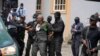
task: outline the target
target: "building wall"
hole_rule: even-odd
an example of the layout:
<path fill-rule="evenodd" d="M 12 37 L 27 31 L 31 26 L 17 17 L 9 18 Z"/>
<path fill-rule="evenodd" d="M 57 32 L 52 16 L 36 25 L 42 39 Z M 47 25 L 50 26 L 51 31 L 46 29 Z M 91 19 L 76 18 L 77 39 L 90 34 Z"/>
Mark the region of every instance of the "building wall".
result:
<path fill-rule="evenodd" d="M 43 15 L 45 20 L 46 20 L 48 15 L 52 15 L 50 13 L 50 0 L 42 0 L 42 10 L 41 11 Z"/>
<path fill-rule="evenodd" d="M 35 14 L 36 8 L 36 0 L 18 0 L 18 5 L 20 5 L 20 3 L 24 3 L 24 6 L 26 10 L 26 22 L 32 21 L 33 17 L 32 19 L 34 12 Z"/>
<path fill-rule="evenodd" d="M 100 2 L 89 1 L 83 0 L 71 0 L 71 26 L 74 22 L 74 18 L 77 16 L 80 17 L 81 23 L 82 21 L 84 25 L 87 26 L 89 23 L 88 19 L 90 16 L 91 15 L 97 12 L 100 13 Z"/>

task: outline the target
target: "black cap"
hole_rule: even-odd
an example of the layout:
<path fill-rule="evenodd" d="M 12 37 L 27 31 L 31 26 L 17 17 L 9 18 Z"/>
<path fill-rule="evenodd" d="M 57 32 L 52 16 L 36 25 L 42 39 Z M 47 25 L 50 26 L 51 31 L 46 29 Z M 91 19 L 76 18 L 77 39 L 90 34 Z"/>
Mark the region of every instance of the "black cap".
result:
<path fill-rule="evenodd" d="M 96 16 L 94 15 L 90 15 L 92 16 L 88 19 L 95 21 L 97 21 L 98 20 Z"/>

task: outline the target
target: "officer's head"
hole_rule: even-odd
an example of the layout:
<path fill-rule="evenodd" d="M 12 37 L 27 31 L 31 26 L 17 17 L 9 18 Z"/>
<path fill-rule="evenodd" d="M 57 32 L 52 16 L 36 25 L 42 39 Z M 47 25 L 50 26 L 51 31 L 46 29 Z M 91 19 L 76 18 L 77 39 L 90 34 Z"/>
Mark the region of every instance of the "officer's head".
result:
<path fill-rule="evenodd" d="M 75 20 L 75 24 L 78 24 L 80 22 L 80 18 L 79 17 L 75 17 L 74 22 Z"/>
<path fill-rule="evenodd" d="M 52 19 L 52 16 L 48 16 L 47 19 L 48 23 L 50 23 Z"/>
<path fill-rule="evenodd" d="M 24 6 L 24 4 L 22 2 L 20 5 L 20 8 L 23 8 Z"/>
<path fill-rule="evenodd" d="M 37 23 L 42 23 L 44 20 L 43 16 L 39 14 L 37 17 Z"/>
<path fill-rule="evenodd" d="M 61 17 L 61 13 L 59 12 L 55 12 L 54 15 L 56 22 L 58 19 L 59 21 Z"/>
<path fill-rule="evenodd" d="M 33 19 L 36 20 L 38 15 L 40 14 L 36 13 L 33 15 Z"/>
<path fill-rule="evenodd" d="M 20 22 L 25 22 L 25 16 L 21 16 L 20 18 Z"/>
<path fill-rule="evenodd" d="M 97 11 L 94 15 L 97 17 L 99 17 L 99 15 Z"/>
<path fill-rule="evenodd" d="M 98 20 L 99 21 L 100 21 L 99 14 L 97 11 L 94 15 L 95 15 L 95 16 Z"/>
<path fill-rule="evenodd" d="M 96 26 L 96 24 L 98 20 L 95 15 L 91 15 L 90 19 L 89 17 L 90 21 L 90 26 Z"/>

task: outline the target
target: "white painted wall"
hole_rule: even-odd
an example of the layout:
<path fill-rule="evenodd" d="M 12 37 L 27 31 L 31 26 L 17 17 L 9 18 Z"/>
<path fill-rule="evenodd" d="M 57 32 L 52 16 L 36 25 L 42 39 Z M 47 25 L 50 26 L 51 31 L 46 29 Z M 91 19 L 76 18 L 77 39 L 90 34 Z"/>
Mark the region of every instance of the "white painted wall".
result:
<path fill-rule="evenodd" d="M 50 1 L 52 0 L 42 0 L 42 13 L 46 21 L 47 19 L 47 18 L 50 14 L 53 18 L 52 23 L 54 22 L 54 14 L 52 12 L 52 15 L 50 11 L 51 9 L 51 5 L 52 7 L 51 3 L 54 3 Z M 66 22 L 66 14 L 61 14 L 62 16 L 63 21 Z"/>
<path fill-rule="evenodd" d="M 74 22 L 74 18 L 77 16 L 80 17 L 81 21 L 81 23 L 82 21 L 85 26 L 89 24 L 89 20 L 88 19 L 90 16 L 91 15 L 97 12 L 100 13 L 100 2 L 89 1 L 83 0 L 71 0 L 71 26 Z"/>
<path fill-rule="evenodd" d="M 45 21 L 50 14 L 51 16 L 50 11 L 50 4 L 51 0 L 42 0 L 42 13 L 45 19 Z"/>
<path fill-rule="evenodd" d="M 32 19 L 34 12 L 35 14 L 36 8 L 36 0 L 18 0 L 18 4 L 20 5 L 20 3 L 24 3 L 24 6 L 26 10 L 26 22 L 32 21 L 33 17 Z"/>

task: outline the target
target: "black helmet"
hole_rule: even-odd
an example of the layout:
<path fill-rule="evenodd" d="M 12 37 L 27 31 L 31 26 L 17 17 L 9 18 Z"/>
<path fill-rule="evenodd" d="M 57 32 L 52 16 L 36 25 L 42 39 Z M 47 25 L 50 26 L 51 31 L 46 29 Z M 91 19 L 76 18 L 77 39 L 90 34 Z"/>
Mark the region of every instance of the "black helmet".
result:
<path fill-rule="evenodd" d="M 52 16 L 48 16 L 47 19 L 48 22 L 51 22 L 52 18 Z"/>
<path fill-rule="evenodd" d="M 75 24 L 78 24 L 80 22 L 80 18 L 79 17 L 75 17 L 74 21 L 75 19 Z"/>
<path fill-rule="evenodd" d="M 74 19 L 79 21 L 81 19 L 78 17 L 74 17 L 76 18 Z"/>

